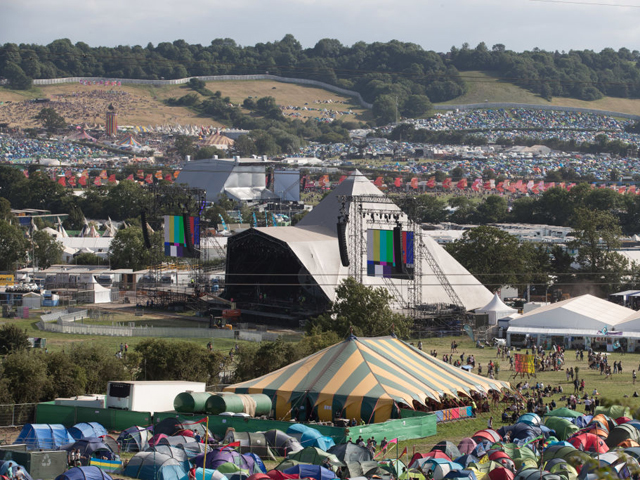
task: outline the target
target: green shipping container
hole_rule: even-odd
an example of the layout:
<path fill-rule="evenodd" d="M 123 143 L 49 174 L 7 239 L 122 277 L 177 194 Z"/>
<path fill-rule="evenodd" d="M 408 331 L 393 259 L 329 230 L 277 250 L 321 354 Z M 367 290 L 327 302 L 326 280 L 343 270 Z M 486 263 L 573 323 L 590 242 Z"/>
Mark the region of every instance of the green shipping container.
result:
<path fill-rule="evenodd" d="M 182 392 L 175 397 L 174 402 L 174 411 L 181 413 L 204 413 L 206 404 L 208 399 L 212 394 L 208 392 Z"/>

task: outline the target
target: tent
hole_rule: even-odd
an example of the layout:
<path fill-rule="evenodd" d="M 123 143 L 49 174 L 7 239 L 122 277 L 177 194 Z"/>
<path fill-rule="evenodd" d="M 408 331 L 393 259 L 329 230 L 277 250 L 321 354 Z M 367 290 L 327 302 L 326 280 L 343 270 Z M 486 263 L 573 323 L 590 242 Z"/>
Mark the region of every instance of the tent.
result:
<path fill-rule="evenodd" d="M 169 456 L 154 452 L 139 452 L 130 459 L 123 471 L 123 475 L 133 478 L 137 478 L 143 480 L 180 480 L 187 472 L 182 464 L 177 460 Z"/>
<path fill-rule="evenodd" d="M 0 475 L 5 476 L 8 480 L 12 480 L 8 475 L 9 468 L 11 468 L 13 475 L 18 467 L 19 467 L 25 476 L 25 480 L 33 480 L 28 471 L 22 466 L 18 464 L 12 460 L 7 460 L 3 461 L 0 461 Z"/>
<path fill-rule="evenodd" d="M 548 472 L 542 471 L 542 472 L 538 469 L 532 468 L 528 468 L 517 472 L 519 473 L 515 476 L 515 480 L 565 480 L 564 478 L 556 474 Z"/>
<path fill-rule="evenodd" d="M 195 477 L 199 480 L 204 478 L 204 480 L 228 480 L 226 476 L 222 473 L 216 470 L 205 469 L 204 472 L 202 468 L 197 468 L 195 472 L 196 473 Z M 189 480 L 188 472 L 179 480 Z M 256 480 L 263 480 L 260 478 Z"/>
<path fill-rule="evenodd" d="M 194 437 L 182 435 L 166 436 L 161 434 L 155 443 L 155 445 L 163 445 L 176 446 L 189 444 L 194 443 L 198 443 Z M 151 440 L 149 443 L 151 444 Z"/>
<path fill-rule="evenodd" d="M 484 313 L 488 315 L 488 325 L 497 325 L 498 320 L 509 316 L 519 312 L 519 311 L 504 304 L 497 293 L 495 293 L 493 299 L 483 307 L 476 309 L 474 313 Z"/>
<path fill-rule="evenodd" d="M 439 450 L 445 453 L 449 458 L 454 459 L 461 456 L 462 454 L 458 448 L 452 442 L 448 441 L 441 441 L 432 448 L 432 451 Z"/>
<path fill-rule="evenodd" d="M 83 466 L 81 467 L 73 467 L 57 477 L 55 480 L 112 480 L 111 476 L 104 472 L 100 468 L 93 466 Z"/>
<path fill-rule="evenodd" d="M 255 464 L 255 460 L 230 449 L 223 449 L 217 448 L 207 453 L 206 458 L 206 468 L 217 469 L 222 463 L 232 463 L 245 470 L 250 471 L 250 473 L 258 473 L 252 471 Z M 197 467 L 202 467 L 205 460 L 204 458 L 204 454 L 201 454 L 191 459 L 192 464 Z"/>
<path fill-rule="evenodd" d="M 376 461 L 357 461 L 353 462 L 349 462 L 346 466 L 348 473 L 349 478 L 359 477 L 363 477 L 370 478 L 374 475 L 380 476 L 381 473 L 388 474 L 387 472 L 382 470 L 379 465 Z"/>
<path fill-rule="evenodd" d="M 636 442 L 640 442 L 640 431 L 633 426 L 628 424 L 622 424 L 617 426 L 611 431 L 606 439 L 606 443 L 609 448 L 613 448 L 619 445 L 626 440 L 630 440 Z"/>
<path fill-rule="evenodd" d="M 147 429 L 137 426 L 132 426 L 122 431 L 117 440 L 123 452 L 129 452 L 142 451 L 148 447 L 148 441 L 151 437 L 152 433 Z"/>
<path fill-rule="evenodd" d="M 167 417 L 155 425 L 153 429 L 153 434 L 164 434 L 168 436 L 173 436 L 180 433 L 184 430 L 190 430 L 204 438 L 206 431 L 206 425 L 203 423 L 199 423 L 192 421 L 184 420 L 180 417 Z M 207 435 L 211 438 L 211 432 Z"/>
<path fill-rule="evenodd" d="M 322 420 L 332 421 L 337 416 L 370 422 L 380 422 L 399 416 L 398 403 L 413 409 L 414 402 L 424 405 L 428 398 L 439 402 L 445 394 L 453 398 L 466 397 L 473 392 L 485 392 L 510 388 L 509 383 L 478 376 L 448 364 L 429 355 L 392 336 L 386 337 L 359 338 L 351 334 L 346 340 L 262 377 L 227 387 L 223 390 L 239 393 L 264 393 L 272 397 L 277 419 L 314 416 Z"/>
<path fill-rule="evenodd" d="M 474 451 L 477 445 L 477 442 L 471 438 L 467 437 L 462 439 L 458 445 L 458 447 L 459 451 L 463 454 L 469 454 Z"/>
<path fill-rule="evenodd" d="M 291 436 L 280 430 L 273 429 L 266 432 L 264 434 L 267 441 L 272 450 L 279 456 L 285 456 L 290 452 L 295 452 L 303 449 L 297 438 Z"/>
<path fill-rule="evenodd" d="M 107 435 L 107 431 L 100 423 L 94 422 L 90 422 L 86 423 L 79 423 L 68 429 L 69 434 L 76 440 L 83 438 L 90 437 L 99 437 Z"/>
<path fill-rule="evenodd" d="M 307 447 L 302 450 L 288 455 L 287 459 L 298 461 L 300 463 L 318 465 L 322 465 L 326 463 L 329 463 L 334 466 L 344 466 L 344 464 L 335 454 L 328 452 L 316 447 Z M 371 460 L 371 456 L 370 456 L 364 460 Z M 358 461 L 357 458 L 351 461 Z"/>
<path fill-rule="evenodd" d="M 190 467 L 189 458 L 185 450 L 176 446 L 162 445 L 156 445 L 145 450 L 148 452 L 154 452 L 168 456 L 177 460 L 188 470 Z"/>
<path fill-rule="evenodd" d="M 235 448 L 241 453 L 254 453 L 263 458 L 273 458 L 273 454 L 270 449 L 269 444 L 264 433 L 256 432 L 246 432 L 228 431 L 223 440 L 222 444 L 240 442 L 240 446 Z"/>
<path fill-rule="evenodd" d="M 65 427 L 60 424 L 25 424 L 20 433 L 13 444 L 26 444 L 28 450 L 54 450 L 62 446 L 73 442 L 74 440 Z"/>
<path fill-rule="evenodd" d="M 432 472 L 432 478 L 435 480 L 442 480 L 450 471 L 461 470 L 464 468 L 458 463 L 442 459 L 430 458 L 417 460 L 420 469 L 423 473 Z M 415 468 L 414 466 L 409 468 Z"/>
<path fill-rule="evenodd" d="M 287 469 L 282 473 L 289 474 L 298 475 L 299 478 L 312 478 L 316 480 L 332 480 L 337 476 L 330 470 L 318 465 L 310 465 L 300 464 Z"/>
<path fill-rule="evenodd" d="M 335 455 L 339 461 L 344 463 L 355 462 L 363 462 L 372 460 L 372 455 L 369 449 L 362 447 L 351 442 L 347 442 L 333 446 L 329 449 L 328 453 Z"/>
<path fill-rule="evenodd" d="M 566 407 L 562 407 L 551 411 L 545 414 L 544 417 L 559 417 L 573 419 L 582 416 L 582 414 L 574 410 L 572 410 Z"/>
<path fill-rule="evenodd" d="M 603 414 L 610 418 L 629 417 L 631 416 L 629 407 L 618 405 L 613 405 L 609 407 L 600 406 L 595 408 L 595 415 L 594 420 L 599 414 Z"/>
<path fill-rule="evenodd" d="M 72 450 L 79 450 L 82 457 L 88 458 L 92 456 L 97 452 L 101 457 L 105 456 L 109 459 L 114 459 L 114 453 L 111 448 L 104 443 L 101 438 L 95 437 L 88 437 L 86 438 L 82 438 L 72 443 L 60 447 L 60 449 L 68 452 Z"/>
<path fill-rule="evenodd" d="M 568 439 L 571 444 L 578 449 L 586 452 L 601 453 L 606 453 L 609 449 L 604 440 L 596 435 L 589 433 L 579 433 Z"/>
<path fill-rule="evenodd" d="M 556 432 L 556 437 L 560 440 L 565 440 L 570 437 L 579 430 L 579 427 L 574 424 L 569 420 L 565 417 L 544 417 L 544 425 Z"/>
<path fill-rule="evenodd" d="M 494 430 L 490 429 L 486 429 L 478 431 L 472 437 L 477 443 L 483 440 L 487 440 L 493 443 L 498 442 L 502 440 L 502 438 L 500 434 Z"/>

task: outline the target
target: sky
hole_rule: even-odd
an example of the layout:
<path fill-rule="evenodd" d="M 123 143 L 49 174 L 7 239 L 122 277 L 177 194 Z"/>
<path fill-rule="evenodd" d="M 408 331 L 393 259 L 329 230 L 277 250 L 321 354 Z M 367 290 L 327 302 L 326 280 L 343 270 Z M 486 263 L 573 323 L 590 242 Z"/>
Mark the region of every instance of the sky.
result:
<path fill-rule="evenodd" d="M 640 0 L 181 0 L 0 0 L 0 43 L 22 43 L 47 44 L 58 38 L 69 38 L 73 43 L 84 42 L 92 46 L 145 45 L 182 39 L 190 43 L 208 44 L 215 38 L 230 38 L 244 46 L 279 40 L 290 33 L 305 47 L 312 47 L 321 38 L 334 38 L 349 46 L 361 40 L 368 43 L 396 40 L 418 44 L 428 51 L 444 52 L 467 43 L 472 47 L 483 41 L 490 48 L 496 44 L 504 44 L 508 50 L 522 51 L 537 48 L 553 51 L 614 48 L 640 49 Z"/>

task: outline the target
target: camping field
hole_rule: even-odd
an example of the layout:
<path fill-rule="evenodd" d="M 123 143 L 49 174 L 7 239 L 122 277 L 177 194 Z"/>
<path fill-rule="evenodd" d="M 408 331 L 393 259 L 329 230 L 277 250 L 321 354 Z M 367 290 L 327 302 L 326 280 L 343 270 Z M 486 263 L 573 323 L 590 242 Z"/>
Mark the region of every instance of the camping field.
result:
<path fill-rule="evenodd" d="M 467 71 L 460 73 L 468 88 L 467 93 L 450 101 L 444 102 L 437 105 L 458 105 L 490 102 L 502 102 L 573 107 L 601 110 L 640 115 L 640 99 L 635 99 L 608 97 L 593 101 L 586 101 L 562 97 L 554 97 L 550 102 L 536 94 L 508 82 L 508 79 L 501 79 L 479 71 Z"/>
<path fill-rule="evenodd" d="M 165 105 L 164 101 L 170 98 L 178 98 L 195 92 L 185 85 L 151 86 L 145 85 L 102 86 L 97 85 L 62 84 L 58 85 L 32 87 L 28 92 L 0 88 L 0 123 L 7 123 L 11 126 L 33 127 L 38 124 L 33 118 L 45 104 L 24 104 L 25 100 L 44 98 L 63 103 L 58 105 L 59 113 L 71 124 L 104 124 L 104 113 L 111 102 L 116 107 L 119 125 L 143 126 L 169 124 L 218 126 L 223 127 L 220 123 L 185 107 Z M 271 81 L 225 81 L 207 83 L 207 89 L 213 92 L 220 90 L 222 95 L 230 97 L 231 103 L 239 105 L 248 97 L 258 98 L 266 96 L 274 96 L 278 105 L 285 107 L 283 113 L 290 118 L 304 119 L 328 116 L 324 109 L 343 112 L 351 110 L 353 114 L 339 115 L 335 117 L 345 121 L 358 121 L 368 119 L 368 112 L 355 101 L 349 97 L 318 88 Z M 196 92 L 200 100 L 205 98 Z M 310 110 L 297 110 L 305 107 Z"/>

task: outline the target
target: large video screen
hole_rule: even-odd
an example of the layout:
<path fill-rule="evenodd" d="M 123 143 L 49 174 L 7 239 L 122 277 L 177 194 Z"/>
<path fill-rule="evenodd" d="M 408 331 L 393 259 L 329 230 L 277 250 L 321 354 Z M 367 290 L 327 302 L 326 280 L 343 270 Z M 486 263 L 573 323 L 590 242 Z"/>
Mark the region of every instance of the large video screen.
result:
<path fill-rule="evenodd" d="M 166 215 L 164 218 L 164 247 L 166 256 L 177 257 L 197 257 L 200 246 L 200 232 L 199 217 L 186 217 L 187 221 L 193 248 L 189 251 L 186 241 L 185 217 L 179 216 L 174 216 Z"/>
<path fill-rule="evenodd" d="M 410 231 L 400 231 L 396 232 L 394 240 L 394 230 L 369 229 L 367 232 L 367 276 L 390 278 L 413 278 L 414 262 L 414 233 Z M 400 242 L 400 258 L 395 258 L 398 251 L 394 244 L 395 240 Z"/>

